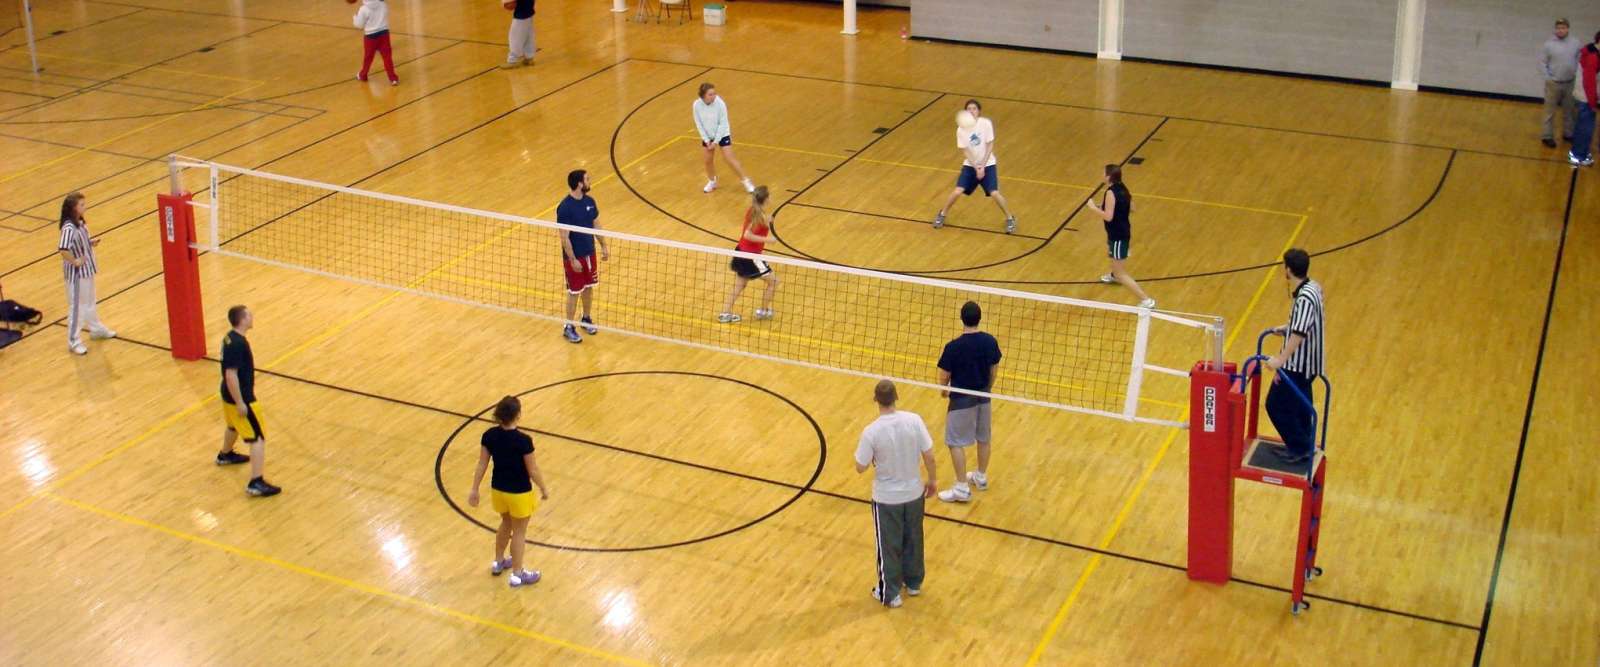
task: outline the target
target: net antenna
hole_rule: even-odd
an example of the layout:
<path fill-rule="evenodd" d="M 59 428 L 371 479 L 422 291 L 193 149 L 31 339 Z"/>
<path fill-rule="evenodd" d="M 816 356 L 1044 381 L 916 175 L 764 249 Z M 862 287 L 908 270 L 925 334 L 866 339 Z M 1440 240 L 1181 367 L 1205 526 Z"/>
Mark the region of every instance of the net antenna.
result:
<path fill-rule="evenodd" d="M 645 339 L 939 390 L 936 365 L 945 344 L 963 331 L 958 313 L 966 301 L 978 302 L 983 312 L 980 328 L 998 337 L 1004 356 L 992 391 L 953 391 L 1043 407 L 1145 423 L 1182 426 L 1174 411 L 1183 404 L 1147 398 L 1146 381 L 1162 375 L 1186 378 L 1195 358 L 1221 364 L 1222 318 L 1153 311 L 1130 306 L 836 265 L 770 254 L 760 255 L 615 231 L 574 228 L 546 220 L 352 188 L 175 155 L 170 165 L 204 178 L 189 179 L 197 198 L 195 251 L 564 324 L 561 229 L 604 237 L 612 259 L 601 264 L 595 320 L 600 329 Z M 780 279 L 773 320 L 725 324 L 716 321 L 735 279 L 728 263 L 737 256 L 770 262 Z M 1174 383 L 1168 395 L 1182 398 L 1186 383 Z M 744 297 L 747 309 L 759 297 L 754 287 Z M 601 217 L 607 227 L 627 224 Z"/>
<path fill-rule="evenodd" d="M 0 48 L 8 48 L 25 45 L 30 58 L 30 72 L 35 73 L 42 71 L 39 65 L 32 14 L 32 0 L 0 0 Z"/>

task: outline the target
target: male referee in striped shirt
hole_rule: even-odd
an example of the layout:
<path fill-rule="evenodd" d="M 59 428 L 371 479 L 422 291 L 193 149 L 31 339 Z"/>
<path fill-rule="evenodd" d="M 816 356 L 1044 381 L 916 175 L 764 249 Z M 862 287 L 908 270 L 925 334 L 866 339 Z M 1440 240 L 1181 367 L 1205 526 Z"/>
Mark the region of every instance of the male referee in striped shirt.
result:
<path fill-rule="evenodd" d="M 1285 444 L 1284 450 L 1277 455 L 1286 463 L 1301 463 L 1311 458 L 1316 442 L 1316 409 L 1304 399 L 1312 399 L 1312 381 L 1324 371 L 1323 334 L 1323 298 L 1320 284 L 1308 278 L 1310 256 L 1304 249 L 1292 248 L 1283 254 L 1284 273 L 1293 301 L 1289 323 L 1274 329 L 1275 333 L 1285 336 L 1283 349 L 1265 362 L 1278 373 L 1266 397 L 1266 407 L 1269 417 Z M 1300 390 L 1300 397 L 1284 385 L 1287 381 Z"/>

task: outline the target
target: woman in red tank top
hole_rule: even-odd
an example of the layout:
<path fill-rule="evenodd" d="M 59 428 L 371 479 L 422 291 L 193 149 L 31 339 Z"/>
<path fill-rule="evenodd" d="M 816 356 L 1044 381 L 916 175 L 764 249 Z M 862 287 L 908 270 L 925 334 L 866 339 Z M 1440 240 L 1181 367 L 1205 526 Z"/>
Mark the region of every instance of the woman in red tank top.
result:
<path fill-rule="evenodd" d="M 735 302 L 751 280 L 759 279 L 765 282 L 761 307 L 755 311 L 755 319 L 760 320 L 770 319 L 774 316 L 772 304 L 779 281 L 768 263 L 762 260 L 744 257 L 734 257 L 729 264 L 736 276 L 736 282 L 718 318 L 720 323 L 735 323 L 742 320 L 741 316 L 733 312 Z M 766 244 L 774 240 L 771 230 L 774 219 L 765 209 L 769 194 L 767 186 L 757 186 L 753 192 L 751 206 L 747 211 L 736 249 L 741 252 L 761 255 Z"/>

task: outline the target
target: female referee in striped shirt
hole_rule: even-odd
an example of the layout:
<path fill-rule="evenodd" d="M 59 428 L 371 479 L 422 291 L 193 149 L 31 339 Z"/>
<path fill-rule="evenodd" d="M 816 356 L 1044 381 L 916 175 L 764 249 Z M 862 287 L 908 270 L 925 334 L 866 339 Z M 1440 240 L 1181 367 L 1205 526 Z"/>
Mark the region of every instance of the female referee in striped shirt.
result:
<path fill-rule="evenodd" d="M 1278 373 L 1268 393 L 1265 406 L 1269 417 L 1286 445 L 1278 457 L 1288 463 L 1298 463 L 1311 458 L 1316 442 L 1316 414 L 1314 408 L 1299 397 L 1312 398 L 1312 382 L 1324 372 L 1323 337 L 1323 300 L 1321 285 L 1308 277 L 1310 256 L 1304 249 L 1292 248 L 1283 255 L 1284 275 L 1289 284 L 1293 302 L 1289 323 L 1272 331 L 1286 337 L 1282 351 L 1266 360 L 1266 364 Z M 1300 397 L 1283 385 L 1291 382 L 1299 391 Z"/>
<path fill-rule="evenodd" d="M 63 271 L 68 303 L 68 342 L 70 351 L 78 355 L 87 354 L 87 348 L 80 338 L 81 330 L 88 328 L 93 339 L 114 338 L 116 333 L 104 325 L 97 316 L 94 280 L 97 269 L 93 249 L 100 241 L 90 237 L 84 216 L 86 205 L 84 194 L 75 191 L 66 197 L 62 204 L 59 224 L 61 233 L 58 249 L 63 261 Z"/>

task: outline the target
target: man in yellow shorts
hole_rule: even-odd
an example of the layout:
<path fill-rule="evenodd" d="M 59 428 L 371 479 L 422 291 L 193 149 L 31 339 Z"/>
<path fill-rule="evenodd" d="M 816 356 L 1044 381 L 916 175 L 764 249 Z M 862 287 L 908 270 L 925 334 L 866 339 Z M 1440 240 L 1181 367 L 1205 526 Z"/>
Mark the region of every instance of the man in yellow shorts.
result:
<path fill-rule="evenodd" d="M 218 466 L 251 463 L 252 476 L 245 489 L 249 495 L 259 497 L 273 496 L 281 492 L 280 488 L 265 481 L 263 477 L 265 439 L 260 410 L 254 392 L 254 378 L 253 355 L 245 335 L 253 324 L 253 315 L 246 306 L 238 305 L 229 308 L 228 317 L 231 328 L 223 340 L 221 365 L 222 373 L 221 396 L 225 429 L 222 448 L 215 459 Z M 234 442 L 241 437 L 250 446 L 251 454 L 247 456 L 234 452 Z"/>

